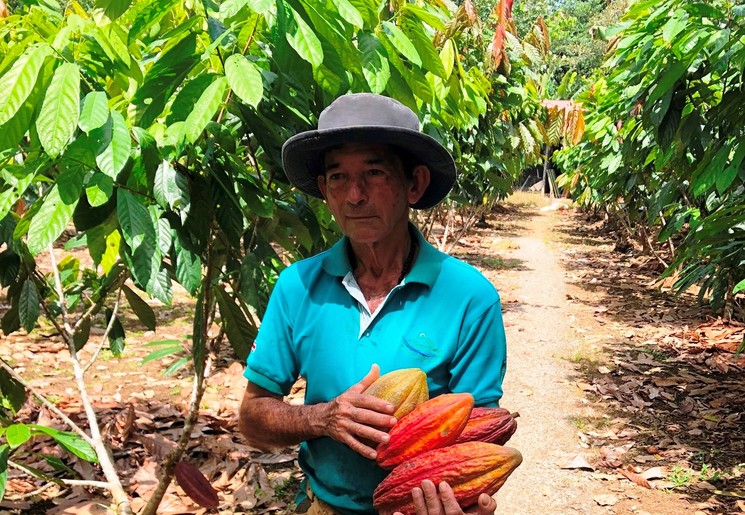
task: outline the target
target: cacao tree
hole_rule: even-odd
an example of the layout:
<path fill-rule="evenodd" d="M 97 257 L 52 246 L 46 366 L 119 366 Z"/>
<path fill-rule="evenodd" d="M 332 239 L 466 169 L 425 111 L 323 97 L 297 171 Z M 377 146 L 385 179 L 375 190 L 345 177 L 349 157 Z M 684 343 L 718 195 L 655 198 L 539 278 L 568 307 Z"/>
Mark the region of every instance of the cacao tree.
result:
<path fill-rule="evenodd" d="M 619 26 L 607 32 L 613 45 L 603 75 L 578 97 L 589 109 L 585 142 L 562 153 L 561 164 L 579 202 L 614 213 L 624 226 L 648 247 L 651 237 L 668 243 L 671 253 L 664 276 L 675 276 L 674 288 L 679 293 L 696 284 L 700 301 L 708 302 L 714 311 L 732 317 L 745 284 L 742 207 L 745 202 L 745 148 L 742 121 L 745 115 L 745 6 L 717 0 L 711 2 L 649 1 L 633 2 Z"/>

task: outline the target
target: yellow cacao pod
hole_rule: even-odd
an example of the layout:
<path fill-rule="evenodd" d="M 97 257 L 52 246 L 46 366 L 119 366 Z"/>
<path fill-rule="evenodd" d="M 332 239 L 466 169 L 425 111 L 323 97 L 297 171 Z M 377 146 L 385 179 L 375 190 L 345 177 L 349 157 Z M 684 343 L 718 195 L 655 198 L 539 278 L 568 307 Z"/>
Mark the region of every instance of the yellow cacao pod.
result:
<path fill-rule="evenodd" d="M 381 376 L 367 388 L 364 393 L 388 401 L 396 407 L 393 416 L 399 419 L 412 411 L 417 406 L 429 399 L 429 394 L 426 374 L 419 368 L 409 368 L 392 371 Z"/>

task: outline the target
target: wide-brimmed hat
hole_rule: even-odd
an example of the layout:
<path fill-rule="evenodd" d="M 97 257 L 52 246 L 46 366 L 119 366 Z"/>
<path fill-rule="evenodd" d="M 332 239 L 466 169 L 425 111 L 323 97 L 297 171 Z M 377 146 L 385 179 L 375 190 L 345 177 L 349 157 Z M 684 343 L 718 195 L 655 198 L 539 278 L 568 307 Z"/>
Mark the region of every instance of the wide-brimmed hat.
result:
<path fill-rule="evenodd" d="M 424 209 L 434 206 L 445 197 L 453 186 L 456 176 L 455 164 L 451 155 L 438 141 L 420 131 L 418 117 L 413 111 L 396 100 L 376 94 L 359 93 L 343 95 L 330 104 L 319 116 L 318 129 L 300 133 L 288 139 L 282 149 L 283 166 L 288 179 L 300 190 L 315 197 L 322 198 L 317 182 L 317 177 L 324 172 L 323 155 L 327 149 L 346 143 L 355 142 L 390 144 L 405 149 L 418 163 L 424 164 L 430 169 L 430 184 L 420 199 L 410 207 Z"/>

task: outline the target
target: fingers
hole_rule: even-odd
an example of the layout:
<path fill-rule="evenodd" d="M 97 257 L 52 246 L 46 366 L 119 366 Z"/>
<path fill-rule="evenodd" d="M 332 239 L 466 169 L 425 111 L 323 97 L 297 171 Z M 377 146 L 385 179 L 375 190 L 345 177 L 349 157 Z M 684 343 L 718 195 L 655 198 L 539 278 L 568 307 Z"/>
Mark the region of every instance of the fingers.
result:
<path fill-rule="evenodd" d="M 424 480 L 421 484 L 421 488 L 416 488 L 412 489 L 412 497 L 416 515 L 462 515 L 465 513 L 479 515 L 494 515 L 496 508 L 496 501 L 486 493 L 483 493 L 479 496 L 477 504 L 468 511 L 464 512 L 459 504 L 451 487 L 447 482 L 442 482 L 436 486 L 431 480 Z"/>
<path fill-rule="evenodd" d="M 478 503 L 478 515 L 491 515 L 495 513 L 497 506 L 496 500 L 487 494 L 483 493 L 479 496 Z"/>
<path fill-rule="evenodd" d="M 358 383 L 352 386 L 348 391 L 355 393 L 362 393 L 376 380 L 380 377 L 380 370 L 379 365 L 373 364 L 370 370 L 366 376 Z"/>

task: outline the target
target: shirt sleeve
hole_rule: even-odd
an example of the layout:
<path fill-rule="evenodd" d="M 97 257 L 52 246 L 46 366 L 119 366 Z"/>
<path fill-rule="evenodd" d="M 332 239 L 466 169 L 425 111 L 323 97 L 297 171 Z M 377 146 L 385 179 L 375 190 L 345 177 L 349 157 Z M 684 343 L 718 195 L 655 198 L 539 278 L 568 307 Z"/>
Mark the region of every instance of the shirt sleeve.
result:
<path fill-rule="evenodd" d="M 244 375 L 248 380 L 258 386 L 278 395 L 287 395 L 298 376 L 298 370 L 297 359 L 293 342 L 293 323 L 289 301 L 288 280 L 288 275 L 295 272 L 289 267 L 280 276 L 272 293 L 256 339 L 254 348 L 249 355 Z"/>
<path fill-rule="evenodd" d="M 461 340 L 457 347 L 451 366 L 450 390 L 454 392 L 471 392 L 477 406 L 497 407 L 503 394 L 502 385 L 506 369 L 506 341 L 500 301 L 498 295 L 496 301 L 492 303 L 466 327 L 462 329 Z"/>

